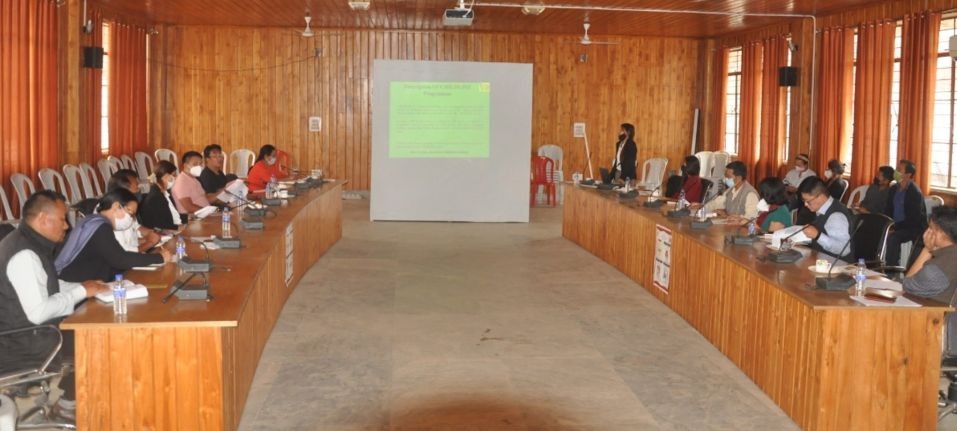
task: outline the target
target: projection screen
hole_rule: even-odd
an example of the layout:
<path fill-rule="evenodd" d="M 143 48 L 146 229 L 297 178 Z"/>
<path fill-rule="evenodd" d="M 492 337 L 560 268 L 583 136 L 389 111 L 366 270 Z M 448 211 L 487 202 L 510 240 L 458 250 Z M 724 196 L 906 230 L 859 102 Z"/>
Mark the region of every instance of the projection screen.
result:
<path fill-rule="evenodd" d="M 532 64 L 387 60 L 375 60 L 373 69 L 371 198 L 370 215 L 372 220 L 498 222 L 527 222 L 529 211 L 529 179 L 531 148 Z"/>

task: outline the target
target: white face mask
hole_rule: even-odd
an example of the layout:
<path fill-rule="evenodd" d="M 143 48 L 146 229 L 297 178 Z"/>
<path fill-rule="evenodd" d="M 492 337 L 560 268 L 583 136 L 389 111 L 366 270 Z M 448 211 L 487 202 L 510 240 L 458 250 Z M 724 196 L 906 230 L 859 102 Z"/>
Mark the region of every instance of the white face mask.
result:
<path fill-rule="evenodd" d="M 195 177 L 199 177 L 202 173 L 203 167 L 199 165 L 198 165 L 191 167 L 189 170 L 189 174 Z"/>
<path fill-rule="evenodd" d="M 832 170 L 828 169 L 824 171 L 824 177 L 827 179 L 831 179 L 833 175 L 833 174 Z"/>
<path fill-rule="evenodd" d="M 124 209 L 122 216 L 115 220 L 115 224 L 114 229 L 116 231 L 124 231 L 131 228 L 133 224 L 133 219 Z"/>
<path fill-rule="evenodd" d="M 734 186 L 734 182 L 733 178 L 724 177 L 723 180 L 724 184 L 729 188 L 733 187 Z"/>
<path fill-rule="evenodd" d="M 770 211 L 770 205 L 763 199 L 761 199 L 757 204 L 757 208 L 758 212 L 766 212 Z"/>
<path fill-rule="evenodd" d="M 175 177 L 171 177 L 169 181 L 166 184 L 166 190 L 168 191 L 172 189 L 174 184 L 175 184 Z"/>
<path fill-rule="evenodd" d="M 276 162 L 276 158 L 272 157 L 266 157 L 265 160 L 266 164 L 271 166 L 275 164 Z"/>

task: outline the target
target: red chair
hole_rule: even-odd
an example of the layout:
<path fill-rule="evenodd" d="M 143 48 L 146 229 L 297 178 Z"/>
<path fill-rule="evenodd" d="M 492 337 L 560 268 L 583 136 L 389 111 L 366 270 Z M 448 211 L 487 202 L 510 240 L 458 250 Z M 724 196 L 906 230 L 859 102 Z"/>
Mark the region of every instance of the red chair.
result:
<path fill-rule="evenodd" d="M 539 185 L 545 188 L 548 205 L 554 206 L 557 202 L 556 192 L 557 188 L 554 178 L 554 168 L 555 164 L 553 160 L 547 157 L 541 156 L 532 156 L 532 168 L 530 198 L 530 206 L 535 206 L 535 199 Z"/>

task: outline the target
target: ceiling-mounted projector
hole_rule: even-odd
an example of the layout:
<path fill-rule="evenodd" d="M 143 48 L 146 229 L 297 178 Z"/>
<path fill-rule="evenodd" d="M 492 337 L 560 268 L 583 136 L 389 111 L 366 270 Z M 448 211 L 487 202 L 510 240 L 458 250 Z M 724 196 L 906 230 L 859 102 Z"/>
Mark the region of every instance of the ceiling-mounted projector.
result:
<path fill-rule="evenodd" d="M 465 8 L 453 8 L 451 9 L 446 9 L 444 13 L 443 22 L 444 26 L 471 26 L 474 18 L 474 10 Z"/>
<path fill-rule="evenodd" d="M 364 11 L 369 9 L 371 2 L 370 0 L 352 0 L 348 1 L 349 7 L 353 10 L 360 10 Z"/>

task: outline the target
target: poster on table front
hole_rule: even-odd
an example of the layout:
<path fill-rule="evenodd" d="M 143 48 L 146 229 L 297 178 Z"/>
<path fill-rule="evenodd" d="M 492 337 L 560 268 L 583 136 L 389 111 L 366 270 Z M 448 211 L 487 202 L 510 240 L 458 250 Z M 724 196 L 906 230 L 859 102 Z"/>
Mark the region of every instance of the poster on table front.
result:
<path fill-rule="evenodd" d="M 669 287 L 671 254 L 672 232 L 669 228 L 660 225 L 656 225 L 656 236 L 654 262 L 653 280 L 653 284 L 667 294 Z"/>

